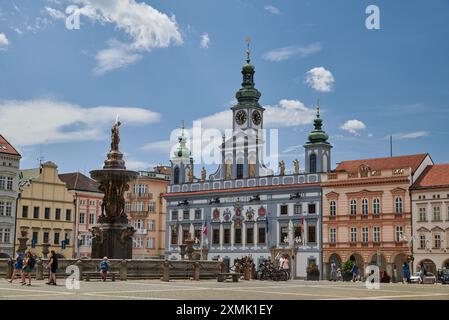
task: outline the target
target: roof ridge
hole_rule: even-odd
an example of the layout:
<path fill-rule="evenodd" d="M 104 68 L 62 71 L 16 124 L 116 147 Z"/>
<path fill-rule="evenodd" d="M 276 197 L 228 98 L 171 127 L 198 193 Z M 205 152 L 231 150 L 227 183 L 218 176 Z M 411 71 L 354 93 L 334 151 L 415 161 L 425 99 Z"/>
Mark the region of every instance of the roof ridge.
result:
<path fill-rule="evenodd" d="M 385 157 L 371 158 L 360 159 L 346 160 L 341 161 L 340 163 L 346 162 L 361 161 L 373 160 L 388 159 L 401 158 L 405 157 L 424 156 L 430 155 L 427 153 L 421 153 L 417 154 L 412 154 L 397 156 L 390 157 L 390 156 Z"/>
<path fill-rule="evenodd" d="M 21 155 L 11 143 L 1 134 L 0 133 L 0 137 L 15 151 L 16 155 L 20 156 L 21 158 Z"/>

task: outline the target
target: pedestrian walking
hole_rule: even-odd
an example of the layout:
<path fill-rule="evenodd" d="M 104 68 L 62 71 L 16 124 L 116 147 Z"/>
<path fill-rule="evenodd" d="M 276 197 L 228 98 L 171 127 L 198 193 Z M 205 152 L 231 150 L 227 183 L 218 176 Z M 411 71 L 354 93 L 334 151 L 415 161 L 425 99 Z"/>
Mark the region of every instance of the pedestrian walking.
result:
<path fill-rule="evenodd" d="M 351 270 L 353 277 L 352 281 L 355 282 L 358 280 L 358 268 L 355 262 L 354 262 Z"/>
<path fill-rule="evenodd" d="M 420 267 L 420 282 L 421 284 L 424 283 L 424 279 L 427 273 L 427 271 L 423 263 L 424 262 L 421 262 Z"/>
<path fill-rule="evenodd" d="M 56 282 L 56 274 L 58 266 L 58 260 L 56 254 L 54 250 L 51 250 L 51 254 L 50 259 L 46 267 L 50 269 L 49 277 L 49 281 L 45 284 L 52 285 L 57 285 Z"/>
<path fill-rule="evenodd" d="M 333 261 L 331 264 L 331 281 L 337 281 L 337 274 L 336 265 Z"/>
<path fill-rule="evenodd" d="M 289 260 L 287 255 L 284 255 L 280 260 L 280 269 L 287 273 L 287 279 L 291 278 L 290 277 L 289 264 Z"/>
<path fill-rule="evenodd" d="M 403 265 L 402 269 L 403 271 L 403 280 L 404 280 L 409 284 L 411 283 L 410 272 L 409 266 L 407 262 L 404 262 Z"/>
<path fill-rule="evenodd" d="M 110 267 L 110 263 L 106 255 L 100 263 L 100 272 L 103 283 L 104 282 L 106 281 L 107 275 L 109 272 Z"/>
<path fill-rule="evenodd" d="M 24 257 L 22 253 L 18 250 L 17 250 L 14 262 L 14 267 L 11 279 L 8 280 L 8 282 L 12 283 L 14 279 L 15 279 L 17 274 L 20 274 L 21 279 L 22 277 L 22 273 L 23 261 Z"/>
<path fill-rule="evenodd" d="M 35 259 L 32 254 L 31 251 L 28 251 L 25 256 L 24 261 L 23 259 L 22 274 L 22 285 L 26 285 L 26 279 L 28 279 L 28 283 L 27 286 L 31 286 L 31 273 L 35 265 Z"/>

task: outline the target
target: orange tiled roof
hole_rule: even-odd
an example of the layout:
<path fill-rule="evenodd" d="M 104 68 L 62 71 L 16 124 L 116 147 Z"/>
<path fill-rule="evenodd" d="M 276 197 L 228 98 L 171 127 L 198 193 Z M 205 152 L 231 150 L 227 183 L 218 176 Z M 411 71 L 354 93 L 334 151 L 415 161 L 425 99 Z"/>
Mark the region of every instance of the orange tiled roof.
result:
<path fill-rule="evenodd" d="M 343 161 L 336 167 L 335 171 L 358 172 L 360 165 L 365 165 L 369 166 L 371 170 L 393 169 L 406 168 L 411 167 L 413 172 L 417 171 L 416 170 L 428 154 L 415 154 L 417 155 L 412 155 L 392 157 L 377 158 L 358 160 Z"/>
<path fill-rule="evenodd" d="M 14 147 L 1 135 L 0 136 L 0 153 L 8 154 L 13 155 L 20 156 L 20 155 Z"/>
<path fill-rule="evenodd" d="M 449 164 L 439 164 L 435 165 L 431 165 L 427 166 L 423 173 L 421 175 L 419 179 L 414 183 L 413 188 L 439 187 L 440 186 L 449 186 Z"/>

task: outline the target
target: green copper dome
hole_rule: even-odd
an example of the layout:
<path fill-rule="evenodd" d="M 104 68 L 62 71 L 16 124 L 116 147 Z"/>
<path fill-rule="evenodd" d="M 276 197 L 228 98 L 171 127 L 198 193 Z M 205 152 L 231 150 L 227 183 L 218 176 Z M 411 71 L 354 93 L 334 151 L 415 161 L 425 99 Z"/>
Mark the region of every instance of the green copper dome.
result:
<path fill-rule="evenodd" d="M 320 118 L 319 107 L 317 107 L 317 114 L 315 119 L 314 120 L 314 130 L 309 133 L 308 139 L 309 139 L 308 143 L 328 143 L 327 141 L 329 137 L 326 132 L 322 130 L 322 119 Z"/>
<path fill-rule="evenodd" d="M 184 134 L 184 126 L 182 129 L 182 134 L 178 138 L 179 143 L 177 148 L 174 153 L 174 157 L 177 158 L 187 158 L 191 157 L 191 153 L 189 149 L 186 144 L 188 143 Z"/>
<path fill-rule="evenodd" d="M 242 88 L 236 92 L 235 96 L 238 101 L 240 105 L 254 104 L 258 105 L 258 101 L 261 95 L 261 93 L 255 88 L 254 77 L 255 71 L 255 67 L 250 63 L 249 54 L 248 50 L 248 57 L 246 61 L 242 68 L 242 73 L 241 71 L 243 77 Z"/>

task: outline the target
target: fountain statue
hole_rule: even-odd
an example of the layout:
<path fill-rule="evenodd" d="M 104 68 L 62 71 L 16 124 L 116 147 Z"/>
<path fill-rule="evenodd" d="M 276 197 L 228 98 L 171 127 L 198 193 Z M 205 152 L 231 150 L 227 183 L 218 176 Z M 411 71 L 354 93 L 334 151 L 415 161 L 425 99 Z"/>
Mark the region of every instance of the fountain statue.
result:
<path fill-rule="evenodd" d="M 91 177 L 99 183 L 99 188 L 104 194 L 101 207 L 101 213 L 98 219 L 96 226 L 92 228 L 92 258 L 102 258 L 106 256 L 111 259 L 128 259 L 132 258 L 132 236 L 135 231 L 133 227 L 128 224 L 128 219 L 125 210 L 125 203 L 124 194 L 129 188 L 128 182 L 137 179 L 138 173 L 134 171 L 126 170 L 125 163 L 123 159 L 123 155 L 119 150 L 120 135 L 119 128 L 121 124 L 117 117 L 116 121 L 112 127 L 111 132 L 111 148 L 104 163 L 103 169 L 98 170 L 94 170 L 90 172 Z"/>

